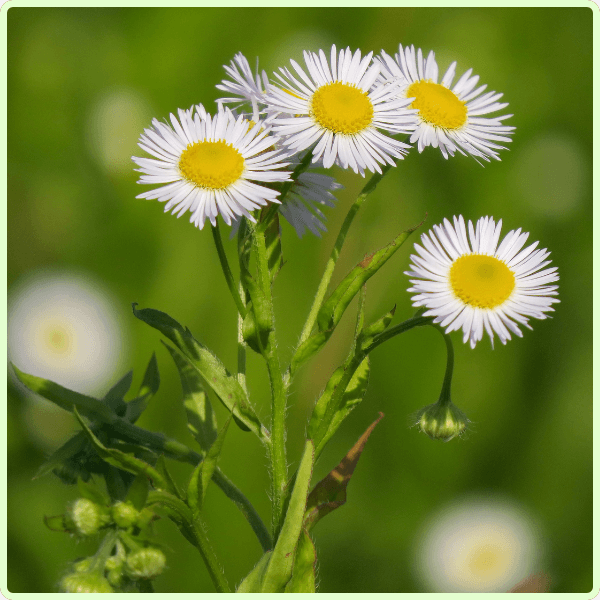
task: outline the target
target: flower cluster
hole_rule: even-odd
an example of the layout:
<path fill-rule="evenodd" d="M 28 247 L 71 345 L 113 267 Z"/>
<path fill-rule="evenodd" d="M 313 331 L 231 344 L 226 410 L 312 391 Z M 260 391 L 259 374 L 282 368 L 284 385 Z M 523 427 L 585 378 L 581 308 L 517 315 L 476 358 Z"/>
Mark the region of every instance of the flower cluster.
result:
<path fill-rule="evenodd" d="M 452 86 L 457 64 L 453 63 L 438 84 L 438 68 L 432 51 L 424 62 L 421 50 L 400 47 L 394 58 L 382 51 L 380 57 L 346 49 L 337 50 L 333 45 L 329 54 L 304 51 L 304 67 L 290 59 L 291 68 L 281 67 L 271 80 L 265 71 L 253 70 L 240 52 L 225 69 L 227 77 L 216 87 L 229 95 L 218 100 L 217 115 L 208 114 L 201 104 L 171 115 L 169 124 L 155 120 L 140 138 L 139 146 L 154 158 L 133 158 L 142 174 L 138 183 L 161 185 L 137 197 L 165 202 L 165 210 L 181 215 L 190 211 L 190 221 L 201 229 L 208 219 L 214 227 L 219 213 L 228 226 L 245 217 L 255 222 L 253 211 L 270 203 L 282 203 L 281 212 L 301 236 L 307 229 L 317 235 L 325 229 L 322 207 L 334 205 L 333 191 L 341 187 L 332 177 L 310 171 L 335 165 L 365 175 L 365 171 L 381 173 L 383 164 L 393 166 L 412 148 L 408 143 L 394 138 L 401 134 L 422 151 L 425 146 L 439 147 L 445 159 L 457 151 L 483 160 L 498 159 L 499 141 L 508 142 L 513 128 L 502 124 L 510 115 L 482 118 L 507 106 L 494 91 L 482 94 L 486 86 L 475 87 L 480 79 L 469 70 Z M 308 171 L 292 179 L 290 170 L 309 154 L 312 163 Z"/>

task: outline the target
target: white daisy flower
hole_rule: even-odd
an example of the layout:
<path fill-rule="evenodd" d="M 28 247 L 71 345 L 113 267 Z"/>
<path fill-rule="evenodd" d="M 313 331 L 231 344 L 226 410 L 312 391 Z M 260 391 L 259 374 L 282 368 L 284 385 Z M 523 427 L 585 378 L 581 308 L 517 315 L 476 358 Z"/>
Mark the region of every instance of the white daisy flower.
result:
<path fill-rule="evenodd" d="M 412 264 L 406 274 L 417 279 L 410 279 L 413 286 L 407 291 L 417 293 L 412 299 L 413 307 L 427 307 L 426 316 L 435 316 L 434 322 L 446 328 L 446 333 L 463 328 L 463 343 L 469 341 L 473 349 L 486 330 L 492 342 L 496 333 L 504 345 L 511 337 L 511 332 L 522 337 L 518 323 L 529 328 L 528 317 L 544 319 L 547 312 L 554 310 L 551 305 L 559 301 L 556 297 L 558 286 L 548 284 L 558 281 L 557 267 L 545 268 L 551 261 L 546 260 L 550 253 L 545 249 L 536 249 L 538 241 L 522 250 L 529 235 L 518 230 L 509 232 L 498 246 L 502 220 L 497 223 L 490 217 L 480 218 L 475 228 L 470 220 L 468 224 L 468 238 L 464 218 L 454 216 L 454 226 L 445 218 L 443 225 L 434 226 L 432 231 L 421 236 L 422 246 L 414 244 L 418 255 L 411 255 Z"/>
<path fill-rule="evenodd" d="M 465 592 L 506 592 L 525 577 L 538 569 L 544 563 L 544 553 L 539 532 L 530 515 L 519 506 L 505 499 L 471 498 L 442 508 L 428 519 L 417 535 L 416 574 L 427 591 L 452 593 Z"/>
<path fill-rule="evenodd" d="M 242 53 L 237 53 L 229 66 L 223 65 L 231 80 L 224 79 L 220 84 L 216 85 L 217 89 L 233 94 L 233 97 L 221 98 L 217 100 L 217 104 L 226 104 L 237 103 L 236 108 L 249 102 L 252 106 L 252 117 L 254 121 L 257 121 L 261 112 L 259 104 L 264 108 L 266 92 L 270 86 L 266 72 L 264 70 L 259 75 L 258 66 L 258 59 L 254 76 L 251 70 L 248 61 Z"/>
<path fill-rule="evenodd" d="M 472 74 L 472 68 L 465 72 L 453 86 L 457 62 L 452 63 L 438 84 L 438 67 L 432 50 L 425 61 L 420 48 L 415 55 L 414 46 L 404 48 L 399 44 L 399 51 L 393 59 L 383 51 L 377 59 L 382 65 L 382 81 L 389 81 L 399 77 L 405 78 L 409 82 L 402 95 L 414 99 L 410 107 L 418 109 L 419 125 L 410 138 L 411 143 L 417 142 L 419 153 L 427 146 L 439 147 L 444 157 L 453 156 L 455 151 L 488 161 L 492 158 L 500 160 L 497 150 L 507 149 L 495 142 L 511 142 L 510 136 L 515 127 L 505 126 L 502 122 L 512 116 L 511 114 L 487 118 L 481 116 L 504 109 L 509 104 L 497 102 L 504 95 L 493 91 L 483 94 L 486 84 L 475 89 L 480 77 Z"/>
<path fill-rule="evenodd" d="M 407 108 L 410 102 L 406 97 L 399 97 L 405 82 L 399 78 L 387 84 L 374 85 L 380 70 L 379 64 L 371 64 L 372 52 L 362 59 L 359 49 L 353 55 L 349 48 L 338 53 L 333 45 L 329 62 L 321 49 L 319 53 L 303 52 L 309 75 L 294 61 L 290 61 L 301 81 L 286 68 L 275 74 L 283 87 L 271 86 L 266 95 L 274 131 L 283 137 L 282 142 L 295 151 L 301 151 L 316 144 L 313 150 L 313 163 L 321 160 L 327 169 L 337 162 L 344 168 L 350 168 L 364 176 L 364 169 L 381 172 L 380 164 L 395 165 L 394 158 L 402 158 L 410 146 L 382 134 L 379 129 L 394 134 L 413 132 L 416 126 L 415 111 Z"/>
<path fill-rule="evenodd" d="M 241 116 L 235 117 L 228 108 L 221 108 L 213 118 L 201 105 L 197 105 L 195 117 L 192 108 L 186 111 L 179 109 L 179 119 L 170 114 L 171 126 L 153 119 L 153 127 L 142 134 L 138 145 L 155 159 L 131 157 L 141 168 L 137 170 L 143 173 L 138 184 L 164 184 L 158 188 L 141 194 L 136 197 L 166 202 L 165 212 L 171 209 L 179 217 L 188 210 L 192 213 L 190 219 L 200 230 L 207 218 L 215 226 L 218 213 L 228 225 L 242 214 L 254 222 L 254 218 L 249 212 L 270 202 L 276 202 L 280 192 L 253 182 L 275 183 L 289 180 L 290 172 L 277 170 L 287 166 L 288 162 L 280 162 L 287 156 L 284 151 L 272 149 L 277 140 L 263 122 L 251 123 Z"/>
<path fill-rule="evenodd" d="M 37 376 L 49 379 L 71 389 L 78 389 L 86 393 L 95 393 L 109 383 L 120 363 L 124 343 L 119 325 L 119 318 L 112 301 L 101 287 L 90 279 L 66 273 L 53 275 L 43 274 L 31 275 L 11 289 L 8 300 L 8 357 L 19 369 Z"/>

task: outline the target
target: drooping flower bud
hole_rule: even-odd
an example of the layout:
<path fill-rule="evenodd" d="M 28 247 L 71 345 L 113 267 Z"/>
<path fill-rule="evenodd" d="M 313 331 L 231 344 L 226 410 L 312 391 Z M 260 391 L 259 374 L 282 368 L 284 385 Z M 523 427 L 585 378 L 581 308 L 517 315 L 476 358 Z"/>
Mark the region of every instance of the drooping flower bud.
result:
<path fill-rule="evenodd" d="M 450 401 L 446 401 L 429 405 L 419 411 L 415 416 L 415 424 L 432 439 L 442 440 L 446 442 L 464 433 L 470 421 L 463 412 Z"/>
<path fill-rule="evenodd" d="M 83 536 L 89 536 L 98 532 L 100 528 L 110 522 L 110 518 L 108 514 L 107 509 L 86 498 L 78 498 L 71 506 L 68 512 L 65 516 L 65 527 Z"/>
<path fill-rule="evenodd" d="M 166 564 L 166 558 L 164 554 L 160 549 L 153 547 L 148 547 L 132 553 L 127 558 L 127 572 L 132 578 L 147 579 L 151 579 L 161 574 Z"/>
<path fill-rule="evenodd" d="M 136 525 L 140 515 L 136 508 L 129 502 L 118 502 L 113 505 L 111 511 L 113 520 L 117 526 L 124 529 L 128 529 L 131 527 Z"/>
<path fill-rule="evenodd" d="M 113 589 L 107 580 L 100 573 L 96 572 L 76 573 L 67 574 L 61 581 L 60 586 L 61 590 L 68 593 L 112 593 Z"/>

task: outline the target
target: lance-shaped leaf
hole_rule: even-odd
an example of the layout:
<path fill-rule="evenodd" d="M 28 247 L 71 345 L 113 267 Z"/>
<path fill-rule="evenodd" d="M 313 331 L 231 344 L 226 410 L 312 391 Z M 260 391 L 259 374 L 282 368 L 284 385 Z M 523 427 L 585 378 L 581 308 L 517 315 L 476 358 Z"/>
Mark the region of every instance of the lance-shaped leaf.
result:
<path fill-rule="evenodd" d="M 292 574 L 295 551 L 302 529 L 302 525 L 307 502 L 307 498 L 314 461 L 314 446 L 311 440 L 307 440 L 303 456 L 299 466 L 296 479 L 287 510 L 285 519 L 279 536 L 263 576 L 261 591 L 265 593 L 272 592 L 283 592 Z"/>
<path fill-rule="evenodd" d="M 77 482 L 78 490 L 79 494 L 83 497 L 96 503 L 100 505 L 110 505 L 110 500 L 104 493 L 94 486 L 86 482 L 80 478 Z"/>
<path fill-rule="evenodd" d="M 165 457 L 161 454 L 158 458 L 156 462 L 155 468 L 160 474 L 163 478 L 166 484 L 166 488 L 164 488 L 166 491 L 180 499 L 182 499 L 183 495 L 167 468 Z"/>
<path fill-rule="evenodd" d="M 110 423 L 119 417 L 105 404 L 98 400 L 63 387 L 51 381 L 22 372 L 14 365 L 12 365 L 19 380 L 32 391 L 55 403 L 62 408 L 71 412 L 77 409 L 80 414 L 90 419 L 98 419 L 106 423 Z"/>
<path fill-rule="evenodd" d="M 367 389 L 370 371 L 369 358 L 364 358 L 360 363 L 350 358 L 334 372 L 327 384 L 325 389 L 317 401 L 310 419 L 306 434 L 314 440 L 316 457 L 319 457 L 325 445 L 337 430 L 343 421 L 349 414 L 363 399 Z M 348 371 L 355 369 L 348 383 L 337 408 L 332 414 L 326 428 L 324 422 L 328 414 L 328 408 L 338 387 L 343 384 L 344 377 Z"/>
<path fill-rule="evenodd" d="M 132 503 L 136 510 L 141 511 L 145 506 L 149 491 L 147 478 L 144 475 L 138 474 L 131 484 L 127 493 L 126 500 Z"/>
<path fill-rule="evenodd" d="M 203 386 L 200 374 L 182 355 L 171 347 L 166 345 L 176 365 L 179 372 L 183 393 L 183 402 L 188 421 L 188 428 L 202 449 L 206 452 L 214 442 L 217 436 L 217 419 Z"/>
<path fill-rule="evenodd" d="M 198 371 L 206 385 L 212 389 L 227 408 L 233 412 L 237 422 L 253 432 L 260 438 L 264 438 L 264 430 L 252 407 L 249 405 L 246 393 L 238 381 L 215 355 L 192 336 L 190 332 L 165 313 L 152 309 L 145 309 L 137 310 L 134 303 L 133 312 L 136 317 L 158 330 L 175 344 L 186 360 Z"/>
<path fill-rule="evenodd" d="M 309 337 L 298 347 L 293 356 L 290 366 L 291 375 L 304 363 L 321 350 L 321 349 L 332 335 L 334 328 L 323 331 L 318 331 Z"/>
<path fill-rule="evenodd" d="M 357 346 L 361 352 L 370 346 L 376 336 L 386 330 L 390 324 L 396 311 L 396 305 L 392 309 L 381 318 L 370 325 L 362 329 L 358 335 L 357 340 Z"/>
<path fill-rule="evenodd" d="M 283 265 L 283 259 L 281 241 L 281 232 L 279 220 L 279 215 L 277 212 L 265 232 L 265 240 L 266 250 L 271 281 L 273 281 Z"/>
<path fill-rule="evenodd" d="M 133 371 L 130 371 L 110 389 L 103 399 L 104 402 L 117 414 L 122 417 L 125 412 L 126 406 L 124 401 L 124 397 L 130 388 L 133 378 Z"/>
<path fill-rule="evenodd" d="M 340 463 L 322 480 L 316 485 L 309 495 L 305 514 L 304 525 L 309 531 L 322 517 L 346 503 L 346 489 L 366 443 L 372 431 L 384 415 L 380 412 L 378 417 L 369 427 Z"/>
<path fill-rule="evenodd" d="M 104 461 L 113 466 L 136 475 L 141 474 L 149 478 L 156 489 L 164 490 L 168 489 L 166 482 L 160 473 L 150 465 L 130 454 L 111 448 L 105 447 L 96 436 L 81 417 L 75 408 L 74 413 L 84 431 L 85 431 L 92 443 L 98 454 Z"/>
<path fill-rule="evenodd" d="M 388 261 L 410 235 L 419 225 L 418 225 L 399 235 L 386 246 L 370 255 L 366 256 L 342 281 L 323 305 L 318 313 L 317 322 L 320 331 L 325 331 L 336 327 L 348 305 L 366 282 Z"/>
<path fill-rule="evenodd" d="M 160 377 L 155 353 L 153 353 L 148 365 L 141 385 L 137 397 L 127 403 L 125 416 L 130 422 L 135 423 L 142 413 L 147 407 L 152 397 L 157 393 L 160 383 Z"/>
<path fill-rule="evenodd" d="M 87 443 L 87 438 L 84 432 L 79 432 L 71 438 L 51 455 L 42 465 L 38 470 L 33 479 L 36 479 L 51 472 L 55 469 L 66 464 L 65 463 L 71 458 L 84 449 Z"/>
<path fill-rule="evenodd" d="M 270 551 L 264 554 L 256 565 L 242 581 L 235 592 L 239 593 L 256 593 L 261 592 L 263 577 L 270 560 L 272 552 Z"/>
<path fill-rule="evenodd" d="M 247 305 L 247 313 L 243 321 L 242 332 L 245 342 L 256 352 L 262 354 L 264 348 L 266 347 L 269 333 L 273 327 L 273 318 L 271 306 L 262 289 L 250 273 L 246 266 L 242 263 L 241 268 L 240 277 L 244 289 L 249 296 L 250 300 Z"/>
<path fill-rule="evenodd" d="M 218 459 L 221 452 L 225 436 L 227 432 L 232 416 L 230 415 L 214 442 L 208 451 L 203 461 L 199 463 L 192 474 L 188 485 L 187 496 L 188 504 L 192 510 L 194 516 L 201 511 L 207 489 L 216 468 Z"/>
<path fill-rule="evenodd" d="M 292 577 L 286 586 L 285 593 L 316 593 L 315 571 L 317 555 L 315 547 L 307 531 L 303 528 L 299 540 L 294 562 Z"/>

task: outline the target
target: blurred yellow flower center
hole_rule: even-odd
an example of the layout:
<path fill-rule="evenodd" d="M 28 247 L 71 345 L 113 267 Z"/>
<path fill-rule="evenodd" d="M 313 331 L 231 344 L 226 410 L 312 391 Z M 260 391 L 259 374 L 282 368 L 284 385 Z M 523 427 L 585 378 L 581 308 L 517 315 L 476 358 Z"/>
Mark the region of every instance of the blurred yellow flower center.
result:
<path fill-rule="evenodd" d="M 321 86 L 313 95 L 311 101 L 310 115 L 323 127 L 335 133 L 346 134 L 356 134 L 369 126 L 373 119 L 374 109 L 368 94 L 353 85 L 338 82 Z"/>
<path fill-rule="evenodd" d="M 466 123 L 467 117 L 467 107 L 451 90 L 442 85 L 428 81 L 417 81 L 409 86 L 406 93 L 408 98 L 415 97 L 411 107 L 419 110 L 419 116 L 425 121 L 435 126 L 447 129 L 458 129 Z"/>
<path fill-rule="evenodd" d="M 515 286 L 515 275 L 504 262 L 493 256 L 470 254 L 461 257 L 455 260 L 450 269 L 450 283 L 455 295 L 465 303 L 475 307 L 491 309 L 502 304 L 509 298 Z"/>
<path fill-rule="evenodd" d="M 500 549 L 493 545 L 485 545 L 473 550 L 470 554 L 468 562 L 469 569 L 477 579 L 484 579 L 492 577 L 500 570 L 505 570 L 506 565 L 502 564 L 506 562 L 501 555 Z"/>
<path fill-rule="evenodd" d="M 213 189 L 224 189 L 239 179 L 244 169 L 244 158 L 236 148 L 222 140 L 215 141 L 203 141 L 189 144 L 182 154 L 179 161 L 179 169 L 182 175 L 189 181 L 199 187 Z"/>
<path fill-rule="evenodd" d="M 51 351 L 62 354 L 69 350 L 70 340 L 68 333 L 63 327 L 56 325 L 58 326 L 49 327 L 45 333 L 45 339 L 48 346 Z"/>

